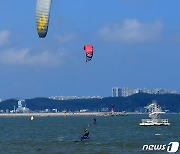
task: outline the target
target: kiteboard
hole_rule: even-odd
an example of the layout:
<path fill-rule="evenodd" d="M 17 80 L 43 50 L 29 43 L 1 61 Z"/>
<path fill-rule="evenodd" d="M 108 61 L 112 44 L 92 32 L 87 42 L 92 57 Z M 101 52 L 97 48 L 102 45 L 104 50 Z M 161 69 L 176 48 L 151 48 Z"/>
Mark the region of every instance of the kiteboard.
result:
<path fill-rule="evenodd" d="M 81 141 L 85 141 L 89 139 L 89 137 L 87 136 L 82 136 L 81 139 Z"/>

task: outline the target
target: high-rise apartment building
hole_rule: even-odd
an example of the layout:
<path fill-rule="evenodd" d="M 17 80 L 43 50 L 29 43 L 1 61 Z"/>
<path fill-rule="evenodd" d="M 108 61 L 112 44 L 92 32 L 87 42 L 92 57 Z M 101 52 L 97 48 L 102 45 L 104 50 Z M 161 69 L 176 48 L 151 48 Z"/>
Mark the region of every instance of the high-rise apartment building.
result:
<path fill-rule="evenodd" d="M 122 93 L 121 88 L 117 87 L 113 87 L 112 90 L 112 97 L 118 97 L 122 96 Z"/>
<path fill-rule="evenodd" d="M 137 89 L 133 89 L 125 87 L 121 88 L 117 87 L 113 87 L 112 90 L 112 97 L 126 97 L 134 94 L 139 92 L 139 90 Z"/>

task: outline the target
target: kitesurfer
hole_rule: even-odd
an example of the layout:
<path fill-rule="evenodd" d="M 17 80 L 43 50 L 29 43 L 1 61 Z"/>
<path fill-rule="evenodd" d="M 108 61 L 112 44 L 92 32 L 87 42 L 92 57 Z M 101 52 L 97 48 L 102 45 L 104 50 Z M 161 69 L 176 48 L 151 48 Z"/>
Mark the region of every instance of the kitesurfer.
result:
<path fill-rule="evenodd" d="M 94 118 L 94 122 L 92 123 L 96 124 L 96 118 Z"/>
<path fill-rule="evenodd" d="M 89 132 L 88 129 L 84 129 L 84 133 L 83 137 L 88 137 L 89 136 Z"/>

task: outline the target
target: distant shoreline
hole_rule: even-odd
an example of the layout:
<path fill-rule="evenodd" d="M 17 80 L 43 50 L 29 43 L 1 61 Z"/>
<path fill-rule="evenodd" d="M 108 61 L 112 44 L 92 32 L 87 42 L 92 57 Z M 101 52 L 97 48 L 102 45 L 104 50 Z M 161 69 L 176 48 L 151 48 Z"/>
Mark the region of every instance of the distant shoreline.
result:
<path fill-rule="evenodd" d="M 78 113 L 67 113 L 59 112 L 57 113 L 2 113 L 1 112 L 0 117 L 11 117 L 26 116 L 37 116 L 35 117 L 40 116 L 38 117 L 45 116 L 43 117 L 52 116 L 99 116 L 103 114 L 99 112 L 94 112 Z"/>
<path fill-rule="evenodd" d="M 25 116 L 24 117 L 28 116 L 32 117 L 31 116 L 41 117 L 58 116 L 106 116 L 107 112 L 86 112 L 80 113 L 82 112 L 76 113 L 67 113 L 60 112 L 56 113 L 0 113 L 0 117 L 18 117 L 23 116 L 21 117 Z M 131 112 L 127 112 L 128 115 L 134 115 L 147 114 L 149 113 L 145 113 Z M 165 113 L 168 114 L 180 114 L 178 113 Z M 114 112 L 117 113 L 122 113 L 120 112 Z M 122 115 L 121 115 L 119 116 L 124 116 Z"/>

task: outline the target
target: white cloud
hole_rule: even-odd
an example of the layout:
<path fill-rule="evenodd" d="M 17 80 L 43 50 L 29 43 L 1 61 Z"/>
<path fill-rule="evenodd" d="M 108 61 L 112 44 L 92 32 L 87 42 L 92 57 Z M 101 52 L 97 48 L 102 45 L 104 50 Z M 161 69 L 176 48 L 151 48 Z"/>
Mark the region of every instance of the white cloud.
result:
<path fill-rule="evenodd" d="M 6 30 L 2 31 L 0 33 L 0 46 L 4 45 L 8 43 L 9 35 L 10 37 L 10 32 Z"/>
<path fill-rule="evenodd" d="M 163 26 L 161 22 L 147 23 L 142 23 L 140 22 L 136 19 L 127 19 L 120 23 L 111 24 L 101 28 L 97 33 L 98 37 L 106 41 L 114 41 L 130 43 L 143 42 L 156 39 L 160 36 L 162 29 Z"/>
<path fill-rule="evenodd" d="M 44 66 L 48 66 L 52 67 L 57 66 L 61 66 L 63 62 L 64 56 L 63 52 L 51 52 L 45 51 L 43 52 L 33 53 L 29 50 L 31 49 L 23 49 L 19 50 L 9 49 L 0 52 L 0 64 L 17 65 L 27 65 Z"/>

